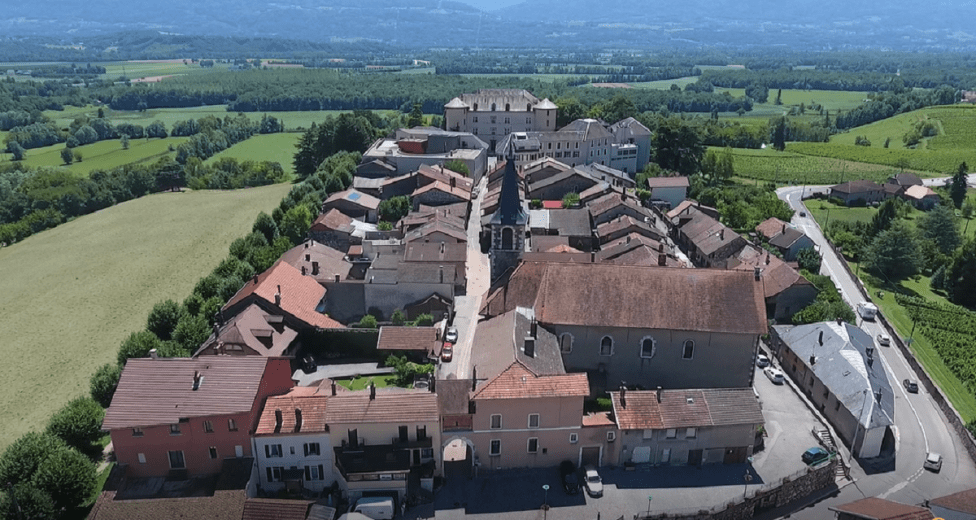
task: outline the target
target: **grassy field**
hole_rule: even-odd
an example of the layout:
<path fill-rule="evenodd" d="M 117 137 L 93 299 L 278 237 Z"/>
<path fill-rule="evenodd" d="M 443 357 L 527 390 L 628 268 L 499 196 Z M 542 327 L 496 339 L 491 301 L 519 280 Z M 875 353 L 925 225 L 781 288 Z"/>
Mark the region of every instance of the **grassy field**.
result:
<path fill-rule="evenodd" d="M 211 191 L 158 194 L 126 202 L 33 236 L 17 244 L 0 249 L 0 287 L 0 328 L 0 411 L 5 419 L 0 435 L 0 450 L 27 431 L 42 429 L 51 414 L 70 399 L 88 392 L 88 379 L 98 366 L 115 360 L 119 344 L 130 333 L 141 329 L 153 304 L 166 299 L 183 300 L 201 276 L 209 272 L 226 254 L 231 241 L 249 231 L 259 211 L 270 212 L 291 187 L 286 184 L 236 191 Z"/>
<path fill-rule="evenodd" d="M 888 166 L 864 163 L 846 160 L 804 155 L 788 151 L 778 152 L 769 147 L 760 150 L 748 149 L 733 149 L 733 165 L 736 176 L 782 183 L 803 184 L 836 184 L 843 180 L 864 179 L 882 181 L 898 170 Z M 718 154 L 724 149 L 711 147 Z"/>
<path fill-rule="evenodd" d="M 77 147 L 73 149 L 83 154 L 82 162 L 75 162 L 65 167 L 60 154 L 65 147 L 64 143 L 28 150 L 23 164 L 32 167 L 46 166 L 51 167 L 62 166 L 80 176 L 86 176 L 92 171 L 98 169 L 107 170 L 128 164 L 146 161 L 153 162 L 167 155 L 175 158 L 175 152 L 169 152 L 169 146 L 175 147 L 186 141 L 188 137 L 172 137 L 161 139 L 131 139 L 129 150 L 123 150 L 119 140 L 108 140 Z"/>
<path fill-rule="evenodd" d="M 895 287 L 863 270 L 858 269 L 858 262 L 848 262 L 851 270 L 857 273 L 868 291 L 873 295 L 878 295 L 878 291 L 887 292 L 888 296 L 872 298 L 886 318 L 902 338 L 908 338 L 912 335 L 913 324 L 907 310 L 897 302 L 891 292 L 896 290 L 935 301 L 944 301 L 944 297 L 935 293 L 931 290 L 929 277 L 919 276 L 902 281 Z M 960 413 L 965 421 L 976 419 L 976 398 L 951 371 L 945 364 L 930 341 L 924 335 L 915 334 L 910 348 L 953 405 Z M 825 202 L 807 201 L 807 207 L 811 214 L 823 228 L 828 221 L 859 221 L 870 222 L 878 210 L 871 208 L 841 208 Z M 916 223 L 922 212 L 913 209 L 909 216 L 911 222 Z M 976 236 L 976 226 L 969 226 L 967 237 Z M 965 227 L 966 221 L 962 220 L 960 224 Z M 973 196 L 972 189 L 969 196 Z"/>
<path fill-rule="evenodd" d="M 395 386 L 396 376 L 392 375 L 379 375 L 375 376 L 363 376 L 353 379 L 335 379 L 336 384 L 352 390 L 362 390 L 367 388 L 369 383 L 372 382 L 379 388 Z"/>
<path fill-rule="evenodd" d="M 245 141 L 238 143 L 208 159 L 204 164 L 210 164 L 223 157 L 232 157 L 242 161 L 248 160 L 261 161 L 278 161 L 286 172 L 293 173 L 293 161 L 296 150 L 295 146 L 302 134 L 297 133 L 276 133 L 256 135 Z"/>

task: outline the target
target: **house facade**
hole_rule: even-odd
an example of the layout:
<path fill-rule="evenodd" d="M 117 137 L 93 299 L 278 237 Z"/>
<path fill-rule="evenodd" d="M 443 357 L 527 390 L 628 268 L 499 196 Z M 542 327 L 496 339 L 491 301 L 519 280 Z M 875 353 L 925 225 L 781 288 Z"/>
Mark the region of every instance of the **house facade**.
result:
<path fill-rule="evenodd" d="M 854 205 L 859 200 L 865 203 L 880 202 L 885 198 L 885 191 L 883 187 L 872 181 L 862 180 L 850 181 L 836 185 L 830 187 L 829 196 L 832 198 L 837 198 L 841 200 L 848 206 Z"/>
<path fill-rule="evenodd" d="M 690 186 L 688 177 L 680 176 L 675 177 L 652 177 L 647 179 L 648 184 L 648 188 L 651 192 L 651 196 L 652 200 L 659 200 L 667 202 L 670 208 L 676 208 L 687 196 L 687 191 Z"/>
<path fill-rule="evenodd" d="M 482 89 L 475 93 L 466 93 L 449 101 L 445 106 L 445 128 L 457 132 L 470 132 L 481 137 L 490 143 L 490 149 L 494 150 L 498 141 L 513 132 L 538 131 L 554 131 L 558 107 L 547 99 L 540 100 L 524 89 Z"/>
<path fill-rule="evenodd" d="M 288 394 L 269 398 L 265 404 L 252 439 L 252 449 L 257 467 L 258 487 L 265 492 L 276 492 L 284 490 L 299 492 L 303 490 L 319 493 L 328 488 L 335 482 L 332 443 L 329 429 L 324 418 L 329 396 L 316 394 L 317 387 L 297 387 Z"/>
<path fill-rule="evenodd" d="M 106 412 L 102 427 L 110 433 L 118 462 L 130 477 L 164 477 L 176 473 L 191 477 L 218 474 L 225 459 L 252 457 L 250 437 L 266 397 L 286 393 L 293 385 L 289 360 L 281 358 L 215 356 L 200 359 L 178 358 L 155 358 L 131 359 L 127 361 L 111 405 Z"/>

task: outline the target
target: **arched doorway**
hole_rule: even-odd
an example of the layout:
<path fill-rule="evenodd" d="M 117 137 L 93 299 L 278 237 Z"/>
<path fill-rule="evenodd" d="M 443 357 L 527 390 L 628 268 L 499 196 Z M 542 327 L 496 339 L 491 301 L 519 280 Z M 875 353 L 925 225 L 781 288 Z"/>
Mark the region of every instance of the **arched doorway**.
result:
<path fill-rule="evenodd" d="M 474 456 L 475 448 L 473 442 L 464 437 L 452 436 L 444 444 L 442 449 L 444 476 L 449 482 L 452 478 L 469 478 L 473 475 L 474 467 Z"/>

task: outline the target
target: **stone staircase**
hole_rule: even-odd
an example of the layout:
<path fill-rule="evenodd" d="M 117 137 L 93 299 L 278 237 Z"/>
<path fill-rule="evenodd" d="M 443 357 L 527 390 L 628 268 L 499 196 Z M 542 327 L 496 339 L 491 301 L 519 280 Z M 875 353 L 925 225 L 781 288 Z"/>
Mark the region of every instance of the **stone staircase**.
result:
<path fill-rule="evenodd" d="M 835 467 L 835 475 L 838 477 L 849 478 L 848 469 L 838 451 L 834 440 L 830 432 L 827 428 L 815 427 L 812 432 L 822 446 L 829 452 L 835 455 L 836 464 Z"/>

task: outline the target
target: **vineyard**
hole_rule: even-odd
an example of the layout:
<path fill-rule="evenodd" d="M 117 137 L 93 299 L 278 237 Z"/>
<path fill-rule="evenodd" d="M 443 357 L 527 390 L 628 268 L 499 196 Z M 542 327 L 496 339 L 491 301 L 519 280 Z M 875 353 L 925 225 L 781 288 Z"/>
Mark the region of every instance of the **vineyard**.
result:
<path fill-rule="evenodd" d="M 976 163 L 976 149 L 919 149 L 915 150 L 890 148 L 886 149 L 878 145 L 869 147 L 859 146 L 850 146 L 831 143 L 792 142 L 787 144 L 787 150 L 805 155 L 884 165 L 894 168 L 903 168 L 930 173 L 920 177 L 931 177 L 944 175 L 955 170 L 961 162 Z"/>
<path fill-rule="evenodd" d="M 779 152 L 768 148 L 763 150 L 733 149 L 733 168 L 737 176 L 781 183 L 800 183 L 809 185 L 836 184 L 844 180 L 867 179 L 882 182 L 897 171 L 888 166 L 846 160 L 805 155 L 788 152 Z M 713 148 L 718 154 L 723 149 Z"/>
<path fill-rule="evenodd" d="M 959 379 L 971 393 L 976 393 L 976 365 L 972 361 L 976 356 L 976 343 L 972 342 L 976 334 L 976 313 L 957 306 L 896 294 L 896 301 L 905 308 L 918 328 L 918 332 L 925 336 L 932 344 L 946 365 Z"/>

